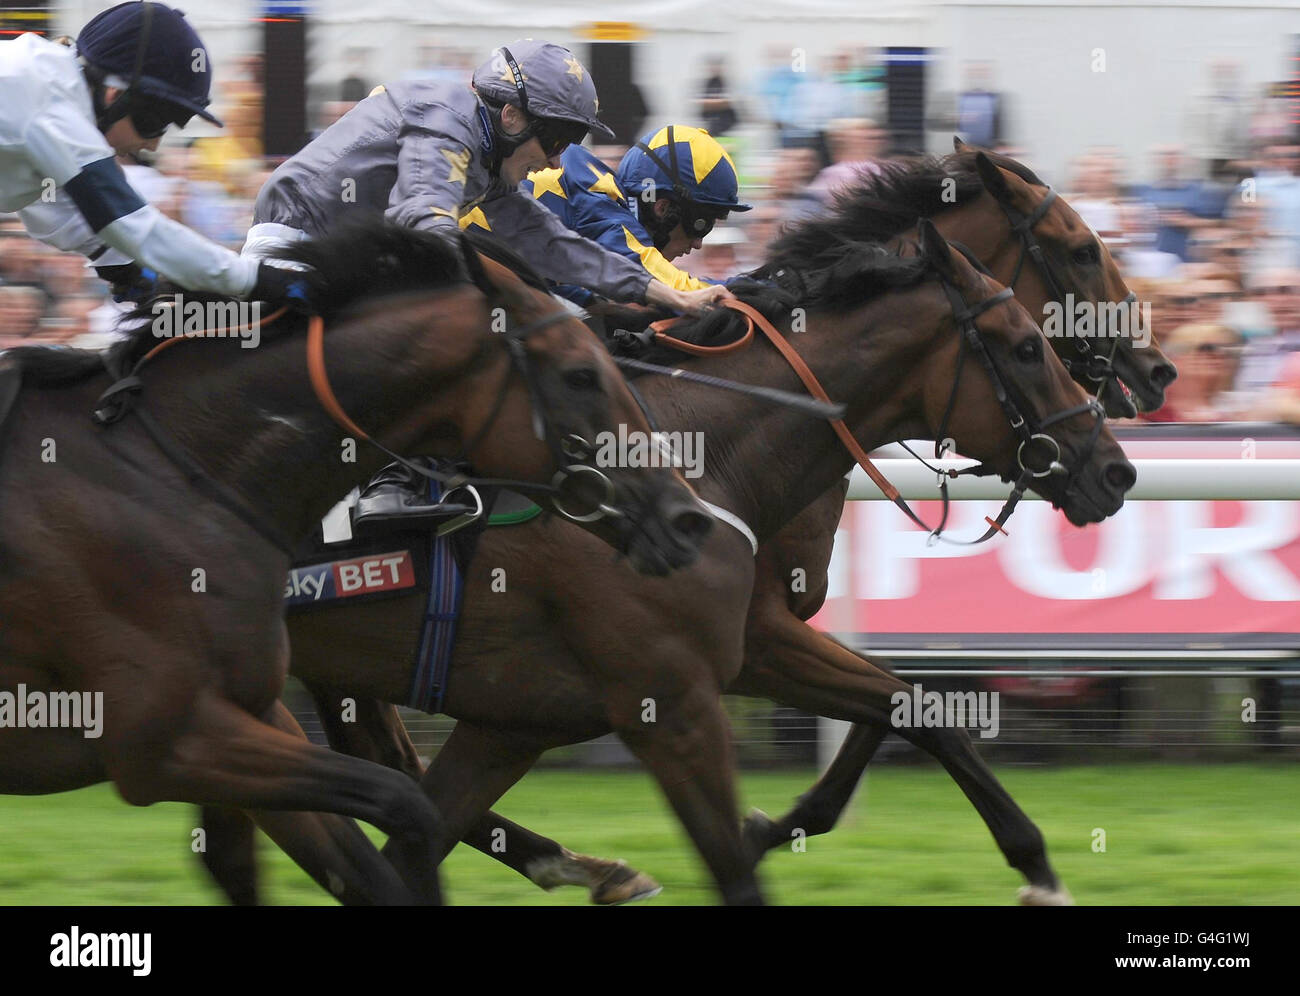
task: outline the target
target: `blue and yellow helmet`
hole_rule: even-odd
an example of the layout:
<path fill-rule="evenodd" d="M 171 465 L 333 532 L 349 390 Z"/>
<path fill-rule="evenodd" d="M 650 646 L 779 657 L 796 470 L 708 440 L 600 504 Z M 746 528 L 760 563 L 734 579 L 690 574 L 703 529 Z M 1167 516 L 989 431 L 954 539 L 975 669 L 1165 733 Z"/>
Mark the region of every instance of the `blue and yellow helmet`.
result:
<path fill-rule="evenodd" d="M 738 178 L 734 163 L 723 147 L 705 130 L 687 125 L 669 125 L 645 136 L 623 156 L 617 175 L 618 184 L 628 197 L 645 201 L 645 192 L 653 188 L 656 197 L 663 195 L 700 205 L 718 208 L 721 212 L 750 210 L 753 206 L 738 201 Z"/>

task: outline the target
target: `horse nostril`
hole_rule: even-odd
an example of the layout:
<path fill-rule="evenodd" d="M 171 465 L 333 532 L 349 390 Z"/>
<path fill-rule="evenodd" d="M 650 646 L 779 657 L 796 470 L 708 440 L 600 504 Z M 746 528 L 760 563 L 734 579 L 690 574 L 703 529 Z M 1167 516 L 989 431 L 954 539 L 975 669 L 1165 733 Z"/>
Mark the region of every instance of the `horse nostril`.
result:
<path fill-rule="evenodd" d="M 713 527 L 714 521 L 711 516 L 694 508 L 683 508 L 668 517 L 669 524 L 675 536 L 693 545 L 698 546 L 708 534 Z"/>
<path fill-rule="evenodd" d="M 1122 494 L 1127 492 L 1135 485 L 1137 477 L 1135 468 L 1130 462 L 1124 460 L 1108 463 L 1103 472 L 1104 480 L 1111 489 L 1117 493 Z"/>
<path fill-rule="evenodd" d="M 1154 368 L 1150 373 L 1149 378 L 1152 384 L 1159 389 L 1163 389 L 1174 382 L 1178 376 L 1176 368 L 1172 363 L 1161 363 Z"/>

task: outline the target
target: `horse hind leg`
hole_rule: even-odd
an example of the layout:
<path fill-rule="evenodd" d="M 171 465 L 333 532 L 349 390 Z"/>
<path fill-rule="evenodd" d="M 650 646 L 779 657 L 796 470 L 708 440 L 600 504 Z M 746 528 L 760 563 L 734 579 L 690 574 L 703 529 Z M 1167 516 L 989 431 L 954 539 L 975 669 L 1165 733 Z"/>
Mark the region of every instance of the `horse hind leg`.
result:
<path fill-rule="evenodd" d="M 109 773 L 126 801 L 142 806 L 159 801 L 177 801 L 255 811 L 263 810 L 268 832 L 287 825 L 291 831 L 303 831 L 304 818 L 282 815 L 285 810 L 356 817 L 432 855 L 439 837 L 436 814 L 409 779 L 393 771 L 311 745 L 280 702 L 269 713 L 276 726 L 261 721 L 209 690 L 199 691 L 191 716 L 180 734 L 170 743 L 141 745 L 120 738 L 107 746 Z M 304 832 L 285 835 L 295 857 L 314 878 L 329 880 L 328 871 L 356 883 L 359 901 L 382 903 L 438 902 L 436 876 L 430 870 L 410 889 L 386 863 L 357 827 L 326 819 L 327 830 L 315 835 Z"/>

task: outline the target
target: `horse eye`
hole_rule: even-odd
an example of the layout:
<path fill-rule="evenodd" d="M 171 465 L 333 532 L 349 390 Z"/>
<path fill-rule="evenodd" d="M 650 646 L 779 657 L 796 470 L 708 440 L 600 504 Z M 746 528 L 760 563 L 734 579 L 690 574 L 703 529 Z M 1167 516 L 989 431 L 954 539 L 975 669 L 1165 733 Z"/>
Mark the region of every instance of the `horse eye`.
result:
<path fill-rule="evenodd" d="M 1033 362 L 1037 362 L 1041 357 L 1041 347 L 1039 341 L 1035 338 L 1024 340 L 1015 350 L 1015 355 L 1018 360 L 1028 363 Z"/>
<path fill-rule="evenodd" d="M 592 368 L 577 368 L 566 371 L 563 376 L 564 382 L 571 390 L 590 390 L 596 388 L 599 382 L 596 371 Z"/>
<path fill-rule="evenodd" d="M 1072 251 L 1072 257 L 1073 261 L 1082 265 L 1094 265 L 1100 262 L 1100 254 L 1098 248 L 1095 244 L 1091 243 Z"/>

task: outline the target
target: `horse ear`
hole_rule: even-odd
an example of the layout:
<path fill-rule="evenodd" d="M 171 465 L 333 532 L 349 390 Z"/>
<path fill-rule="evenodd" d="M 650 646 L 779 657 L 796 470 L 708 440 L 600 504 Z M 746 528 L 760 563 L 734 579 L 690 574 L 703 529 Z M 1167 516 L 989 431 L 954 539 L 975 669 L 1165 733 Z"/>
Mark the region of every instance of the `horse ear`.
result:
<path fill-rule="evenodd" d="M 953 148 L 955 152 L 959 152 L 966 148 L 966 144 L 961 140 L 959 136 L 955 135 L 953 137 Z"/>
<path fill-rule="evenodd" d="M 957 279 L 949 245 L 931 221 L 927 218 L 922 218 L 918 225 L 922 255 L 950 282 L 955 283 Z"/>
<path fill-rule="evenodd" d="M 1012 194 L 1005 178 L 998 167 L 994 164 L 984 152 L 978 152 L 975 158 L 976 169 L 986 189 L 1000 202 L 1006 202 L 1011 199 Z"/>

